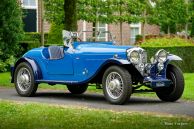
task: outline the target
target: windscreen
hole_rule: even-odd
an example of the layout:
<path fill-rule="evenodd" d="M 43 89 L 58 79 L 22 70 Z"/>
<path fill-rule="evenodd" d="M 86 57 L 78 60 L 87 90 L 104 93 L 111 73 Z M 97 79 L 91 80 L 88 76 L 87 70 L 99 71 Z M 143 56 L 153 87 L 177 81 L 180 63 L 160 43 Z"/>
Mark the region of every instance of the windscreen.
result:
<path fill-rule="evenodd" d="M 112 34 L 108 31 L 82 31 L 79 36 L 79 37 L 81 41 L 90 42 L 109 42 L 113 41 L 113 39 Z"/>

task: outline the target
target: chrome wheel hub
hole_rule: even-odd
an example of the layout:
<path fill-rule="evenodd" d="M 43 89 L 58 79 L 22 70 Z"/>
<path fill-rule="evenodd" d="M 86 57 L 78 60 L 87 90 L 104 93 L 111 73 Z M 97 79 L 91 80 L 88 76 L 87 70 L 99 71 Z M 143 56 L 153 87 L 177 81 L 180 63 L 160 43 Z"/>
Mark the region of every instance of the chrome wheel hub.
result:
<path fill-rule="evenodd" d="M 115 90 L 116 88 L 120 89 L 120 83 L 118 79 L 116 79 L 112 80 L 109 84 L 109 89 L 111 90 Z"/>
<path fill-rule="evenodd" d="M 29 82 L 29 76 L 27 74 L 23 74 L 25 75 L 21 75 L 19 78 L 19 80 L 21 83 L 25 83 Z"/>
<path fill-rule="evenodd" d="M 26 91 L 30 88 L 31 84 L 31 76 L 29 70 L 26 68 L 22 68 L 18 71 L 17 76 L 17 84 L 18 88 L 22 91 Z"/>
<path fill-rule="evenodd" d="M 106 89 L 109 96 L 114 99 L 117 99 L 122 95 L 123 91 L 123 82 L 122 78 L 120 74 L 116 72 L 112 72 L 107 76 L 106 81 Z"/>

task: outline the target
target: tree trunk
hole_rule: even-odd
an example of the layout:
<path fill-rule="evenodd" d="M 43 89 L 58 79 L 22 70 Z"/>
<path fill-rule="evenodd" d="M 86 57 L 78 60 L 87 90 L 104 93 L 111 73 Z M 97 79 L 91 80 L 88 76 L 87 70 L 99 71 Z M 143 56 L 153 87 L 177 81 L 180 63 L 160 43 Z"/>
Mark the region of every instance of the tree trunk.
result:
<path fill-rule="evenodd" d="M 185 39 L 188 39 L 188 34 L 187 36 L 188 32 L 188 23 L 186 23 L 185 26 Z"/>
<path fill-rule="evenodd" d="M 98 34 L 98 21 L 96 19 L 95 26 L 95 33 L 94 31 L 95 37 L 95 43 L 98 39 L 97 40 Z"/>
<path fill-rule="evenodd" d="M 64 29 L 70 31 L 77 31 L 77 13 L 76 9 L 77 11 L 76 6 L 77 0 L 64 0 L 65 4 L 64 2 L 65 21 L 64 19 Z"/>
<path fill-rule="evenodd" d="M 123 45 L 123 34 L 122 31 L 123 33 L 122 27 L 123 23 L 121 21 L 120 23 L 120 37 L 121 45 Z"/>
<path fill-rule="evenodd" d="M 146 18 L 146 9 L 143 13 L 144 21 L 142 24 L 142 36 L 143 40 L 142 38 L 143 42 L 145 42 L 145 24 L 147 23 Z"/>
<path fill-rule="evenodd" d="M 168 25 L 168 35 L 170 38 L 170 25 Z"/>
<path fill-rule="evenodd" d="M 98 15 L 98 10 L 97 8 L 96 14 L 95 27 L 95 33 L 94 31 L 95 35 L 95 43 L 98 39 L 97 40 L 98 32 L 97 34 L 98 29 L 98 26 L 99 22 L 98 18 L 99 14 Z"/>
<path fill-rule="evenodd" d="M 188 37 L 187 35 L 188 33 L 188 21 L 186 19 L 185 30 L 185 39 L 189 38 Z M 187 4 L 186 11 L 186 15 L 188 15 L 188 0 L 185 0 L 186 6 Z"/>
<path fill-rule="evenodd" d="M 45 1 L 41 0 L 40 3 L 41 1 L 41 46 L 44 46 L 44 6 L 43 2 Z"/>
<path fill-rule="evenodd" d="M 194 37 L 194 17 L 193 15 L 192 22 L 191 33 L 191 37 Z"/>
<path fill-rule="evenodd" d="M 142 42 L 145 42 L 145 23 L 143 21 L 142 26 Z"/>
<path fill-rule="evenodd" d="M 194 14 L 191 19 L 192 23 L 191 30 L 191 37 L 194 37 Z M 192 8 L 194 11 L 194 0 L 190 1 L 193 2 L 192 4 Z"/>
<path fill-rule="evenodd" d="M 120 19 L 120 41 L 122 46 L 123 44 L 123 34 L 122 31 L 123 33 L 122 27 L 123 23 Z M 120 3 L 119 14 L 121 18 L 122 15 L 122 9 L 121 5 L 123 4 Z M 120 2 L 121 2 L 121 1 L 120 0 Z"/>

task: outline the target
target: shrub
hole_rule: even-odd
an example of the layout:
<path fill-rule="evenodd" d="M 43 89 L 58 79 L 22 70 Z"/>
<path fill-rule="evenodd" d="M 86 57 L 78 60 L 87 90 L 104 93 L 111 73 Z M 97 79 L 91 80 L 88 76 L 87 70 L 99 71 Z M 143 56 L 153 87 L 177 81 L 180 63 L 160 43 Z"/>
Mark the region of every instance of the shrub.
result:
<path fill-rule="evenodd" d="M 19 50 L 18 44 L 20 39 L 22 38 L 23 34 L 22 15 L 21 9 L 20 9 L 19 5 L 18 0 L 1 0 L 0 9 L 0 45 L 1 53 L 4 53 L 0 55 L 0 71 L 6 71 L 10 68 L 6 66 L 10 63 L 7 62 L 10 58 L 15 57 Z"/>
<path fill-rule="evenodd" d="M 0 72 L 6 72 L 10 67 L 10 65 L 14 64 L 15 60 L 15 57 L 13 56 L 11 56 L 4 61 L 0 59 Z M 0 49 L 0 56 L 4 54 L 3 53 Z"/>
<path fill-rule="evenodd" d="M 25 32 L 25 34 L 22 40 L 20 40 L 20 43 L 39 43 L 40 45 L 41 39 L 41 34 L 38 32 Z M 44 34 L 45 42 L 46 43 L 47 43 L 48 33 L 46 33 Z"/>
<path fill-rule="evenodd" d="M 19 42 L 24 43 L 40 43 L 41 41 L 41 37 L 40 33 L 36 32 L 26 32 L 24 38 Z"/>
<path fill-rule="evenodd" d="M 141 35 L 136 35 L 135 41 L 137 42 L 135 43 L 141 43 L 143 39 L 143 36 Z"/>
<path fill-rule="evenodd" d="M 194 46 L 194 43 L 192 41 L 183 39 L 178 37 L 169 38 L 165 37 L 161 38 L 159 38 L 149 39 L 145 41 L 145 42 L 141 44 L 141 47 L 170 47 L 185 46 Z"/>
<path fill-rule="evenodd" d="M 63 25 L 62 24 L 60 25 L 53 23 L 52 22 L 51 27 L 48 35 L 48 39 L 47 44 L 63 44 L 62 35 Z"/>
<path fill-rule="evenodd" d="M 0 72 L 2 72 L 6 71 L 5 66 L 6 68 L 6 64 L 0 59 Z M 0 56 L 4 54 L 3 53 L 0 48 Z"/>
<path fill-rule="evenodd" d="M 35 48 L 40 47 L 41 43 L 41 34 L 37 32 L 26 32 L 23 39 L 21 40 L 19 45 L 20 49 L 20 51 L 17 55 L 18 59 L 20 57 L 26 52 L 31 49 Z M 45 33 L 44 36 L 45 40 L 45 44 L 47 43 L 48 33 Z"/>

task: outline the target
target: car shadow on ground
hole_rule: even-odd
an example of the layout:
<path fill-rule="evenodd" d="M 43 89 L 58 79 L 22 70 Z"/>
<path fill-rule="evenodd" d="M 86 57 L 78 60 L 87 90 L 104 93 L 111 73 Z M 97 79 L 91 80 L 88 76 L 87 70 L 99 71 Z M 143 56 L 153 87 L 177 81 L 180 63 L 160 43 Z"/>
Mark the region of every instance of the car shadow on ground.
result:
<path fill-rule="evenodd" d="M 61 101 L 61 100 L 76 102 L 85 102 L 90 103 L 88 102 L 97 103 L 108 103 L 105 98 L 103 94 L 97 93 L 99 94 L 93 93 L 87 93 L 87 92 L 83 94 L 78 95 L 72 94 L 68 92 L 51 92 L 47 91 L 49 92 L 40 92 L 36 93 L 35 98 L 37 97 L 40 98 L 44 98 Z M 130 105 L 147 104 L 154 104 L 165 103 L 167 102 L 159 101 L 161 100 L 155 98 L 151 98 L 139 97 L 131 96 L 130 100 L 124 105 Z"/>

